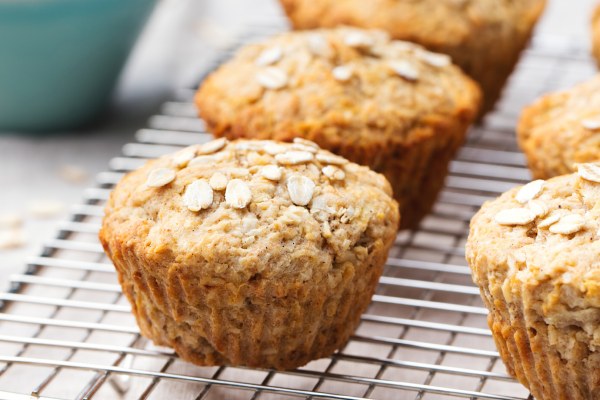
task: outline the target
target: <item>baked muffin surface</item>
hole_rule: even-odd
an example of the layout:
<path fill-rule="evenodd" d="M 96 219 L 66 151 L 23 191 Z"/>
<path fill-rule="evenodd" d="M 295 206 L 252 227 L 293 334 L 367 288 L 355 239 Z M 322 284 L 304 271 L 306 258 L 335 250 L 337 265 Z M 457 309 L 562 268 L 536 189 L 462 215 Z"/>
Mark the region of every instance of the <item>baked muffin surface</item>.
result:
<path fill-rule="evenodd" d="M 544 179 L 573 172 L 573 164 L 600 161 L 600 139 L 598 135 L 600 128 L 600 74 L 592 79 L 568 90 L 545 95 L 523 110 L 517 129 L 519 145 L 526 154 L 529 168 L 536 179 Z"/>
<path fill-rule="evenodd" d="M 509 373 L 519 379 L 539 400 L 562 399 L 596 399 L 600 390 L 600 324 L 600 239 L 600 168 L 590 164 L 579 165 L 579 174 L 571 174 L 529 184 L 527 189 L 514 188 L 494 201 L 486 203 L 473 219 L 467 246 L 467 259 L 471 267 L 474 282 L 479 286 L 484 303 L 490 311 L 488 321 L 498 348 Z"/>
<path fill-rule="evenodd" d="M 347 340 L 369 302 L 394 239 L 399 219 L 397 204 L 392 198 L 389 183 L 380 175 L 307 144 L 278 144 L 274 142 L 240 141 L 228 144 L 215 153 L 206 151 L 225 141 L 221 139 L 201 146 L 192 146 L 177 153 L 154 160 L 124 178 L 115 189 L 107 206 L 100 239 L 118 271 L 120 281 L 132 305 L 142 332 L 156 343 L 174 347 L 182 358 L 200 365 L 243 364 L 253 367 L 289 369 L 330 354 Z M 156 171 L 163 172 L 170 181 L 160 187 L 147 187 Z"/>
<path fill-rule="evenodd" d="M 402 221 L 403 227 L 413 227 L 430 208 L 445 177 L 447 163 L 463 140 L 466 130 L 476 115 L 480 100 L 480 92 L 476 84 L 450 63 L 449 57 L 428 52 L 421 47 L 410 43 L 391 41 L 382 31 L 367 31 L 351 28 L 282 34 L 262 44 L 246 46 L 229 62 L 223 65 L 205 81 L 196 96 L 195 101 L 210 131 L 218 137 L 271 139 L 289 141 L 296 137 L 312 140 L 322 147 L 383 174 L 391 183 L 402 210 L 411 210 Z"/>
<path fill-rule="evenodd" d="M 480 84 L 484 93 L 484 103 L 481 114 L 491 110 L 529 37 L 534 26 L 545 6 L 545 0 L 498 1 L 494 0 L 419 0 L 375 0 L 371 1 L 351 0 L 322 0 L 317 2 L 309 0 L 280 0 L 295 29 L 331 28 L 345 25 L 369 29 L 381 29 L 386 31 L 395 39 L 416 42 L 432 51 L 450 55 L 453 61 Z"/>

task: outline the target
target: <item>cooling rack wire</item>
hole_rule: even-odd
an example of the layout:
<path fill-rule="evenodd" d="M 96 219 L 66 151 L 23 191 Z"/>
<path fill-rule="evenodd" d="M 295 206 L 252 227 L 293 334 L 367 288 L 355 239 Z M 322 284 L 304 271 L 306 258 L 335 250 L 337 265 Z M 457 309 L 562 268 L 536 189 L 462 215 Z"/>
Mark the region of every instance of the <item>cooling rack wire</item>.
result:
<path fill-rule="evenodd" d="M 42 255 L 29 258 L 26 273 L 11 276 L 11 291 L 0 294 L 0 398 L 5 399 L 293 399 L 444 399 L 457 397 L 472 399 L 528 399 L 530 393 L 506 374 L 486 324 L 486 313 L 463 256 L 469 220 L 483 202 L 531 179 L 515 140 L 514 128 L 520 109 L 542 93 L 566 88 L 595 74 L 595 68 L 584 45 L 562 37 L 536 36 L 526 50 L 495 111 L 480 125 L 472 128 L 466 142 L 450 166 L 450 173 L 432 213 L 424 220 L 418 230 L 400 232 L 372 302 L 355 333 L 345 346 L 329 358 L 315 361 L 296 371 L 253 370 L 242 367 L 197 367 L 181 361 L 170 349 L 155 347 L 140 335 L 113 268 L 96 239 L 104 205 L 114 185 L 127 173 L 150 159 L 192 144 L 211 140 L 191 103 L 193 89 L 179 90 L 173 100 L 164 104 L 160 114 L 150 118 L 147 128 L 135 133 L 136 142 L 123 146 L 123 155 L 109 161 L 109 171 L 98 174 L 96 187 L 85 190 L 82 203 L 71 206 L 72 219 L 61 223 L 57 238 L 46 241 Z M 254 27 L 244 41 L 254 40 L 280 30 L 284 23 Z M 230 56 L 232 51 L 223 51 L 217 64 Z"/>

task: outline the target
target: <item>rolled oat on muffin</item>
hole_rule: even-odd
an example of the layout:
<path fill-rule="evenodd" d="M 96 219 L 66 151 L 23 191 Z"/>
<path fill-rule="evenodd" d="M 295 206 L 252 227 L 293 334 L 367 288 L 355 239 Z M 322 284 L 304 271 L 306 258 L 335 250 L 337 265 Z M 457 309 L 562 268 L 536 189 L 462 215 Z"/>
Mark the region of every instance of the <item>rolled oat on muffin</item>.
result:
<path fill-rule="evenodd" d="M 370 301 L 395 238 L 399 220 L 398 205 L 393 199 L 390 185 L 383 176 L 332 154 L 307 141 L 299 143 L 316 151 L 297 150 L 294 145 L 269 141 L 238 141 L 229 143 L 219 139 L 207 144 L 193 146 L 149 162 L 141 168 L 127 175 L 116 187 L 106 207 L 99 239 L 117 270 L 120 283 L 131 304 L 142 333 L 156 344 L 173 347 L 182 359 L 201 366 L 230 364 L 261 368 L 293 369 L 319 358 L 328 356 L 343 345 L 357 325 Z"/>
<path fill-rule="evenodd" d="M 369 29 L 382 29 L 388 32 L 393 39 L 410 41 L 421 45 L 432 51 L 449 55 L 455 64 L 479 83 L 484 93 L 484 99 L 481 115 L 491 110 L 499 97 L 504 84 L 517 62 L 545 5 L 545 0 L 500 1 L 496 0 L 334 0 L 280 0 L 295 29 L 332 28 L 345 25 Z"/>
<path fill-rule="evenodd" d="M 298 140 L 309 139 L 321 147 L 382 174 L 391 182 L 396 200 L 401 204 L 402 228 L 414 228 L 430 210 L 446 176 L 448 163 L 463 141 L 467 129 L 476 116 L 480 101 L 480 92 L 476 84 L 451 63 L 447 56 L 429 52 L 420 46 L 408 42 L 390 41 L 386 33 L 352 28 L 285 33 L 270 39 L 263 43 L 242 48 L 233 59 L 223 65 L 206 79 L 195 98 L 201 117 L 205 119 L 208 130 L 218 137 L 270 139 L 292 142 L 299 149 L 309 150 Z"/>
<path fill-rule="evenodd" d="M 588 400 L 600 397 L 600 167 L 593 164 L 579 164 L 577 173 L 533 182 L 523 187 L 514 188 L 493 201 L 487 202 L 472 220 L 466 251 L 474 282 L 479 286 L 484 304 L 489 309 L 488 322 L 502 359 L 509 373 L 527 387 L 538 400 Z"/>
<path fill-rule="evenodd" d="M 523 110 L 517 129 L 517 134 L 519 145 L 526 155 L 528 166 L 536 179 L 546 179 L 556 176 L 574 172 L 574 164 L 600 161 L 600 74 L 592 79 L 568 90 L 549 94 L 541 97 Z"/>

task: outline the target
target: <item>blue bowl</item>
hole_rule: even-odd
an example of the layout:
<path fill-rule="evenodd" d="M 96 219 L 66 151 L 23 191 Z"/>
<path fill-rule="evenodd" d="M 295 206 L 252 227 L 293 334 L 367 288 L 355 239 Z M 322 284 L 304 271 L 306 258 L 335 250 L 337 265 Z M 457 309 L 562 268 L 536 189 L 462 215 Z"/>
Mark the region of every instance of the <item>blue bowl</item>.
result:
<path fill-rule="evenodd" d="M 119 74 L 138 35 L 149 16 L 156 0 L 0 0 L 0 131 L 53 131 L 74 129 L 90 122 L 104 110 L 110 98 Z"/>

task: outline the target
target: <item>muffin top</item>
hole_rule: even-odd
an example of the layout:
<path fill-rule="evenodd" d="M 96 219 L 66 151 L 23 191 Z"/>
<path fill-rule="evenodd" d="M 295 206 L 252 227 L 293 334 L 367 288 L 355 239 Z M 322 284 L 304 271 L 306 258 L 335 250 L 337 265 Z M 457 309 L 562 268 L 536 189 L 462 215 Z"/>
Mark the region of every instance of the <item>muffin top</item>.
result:
<path fill-rule="evenodd" d="M 387 30 L 394 38 L 415 41 L 426 46 L 456 46 L 467 41 L 478 40 L 476 33 L 488 28 L 495 30 L 497 38 L 510 37 L 513 30 L 526 30 L 542 11 L 546 0 L 529 0 L 509 1 L 487 0 L 377 0 L 364 1 L 360 0 L 321 0 L 317 2 L 310 0 L 280 0 L 296 29 L 312 29 L 322 27 L 335 27 L 341 25 L 348 25 L 366 28 L 375 28 Z"/>
<path fill-rule="evenodd" d="M 290 141 L 293 137 L 313 138 L 318 135 L 327 137 L 317 141 L 334 149 L 336 142 L 381 143 L 389 140 L 408 141 L 415 135 L 432 134 L 417 128 L 432 125 L 452 124 L 448 120 L 471 121 L 477 112 L 481 95 L 477 85 L 452 64 L 448 56 L 432 53 L 417 45 L 406 42 L 391 41 L 386 33 L 352 28 L 339 28 L 334 30 L 324 30 L 285 33 L 258 44 L 249 45 L 241 49 L 232 60 L 223 65 L 206 79 L 196 96 L 195 101 L 210 130 L 218 136 L 259 138 Z"/>
<path fill-rule="evenodd" d="M 533 172 L 535 177 L 546 178 L 573 172 L 573 164 L 589 162 L 600 160 L 600 82 L 600 74 L 593 79 L 566 91 L 553 93 L 542 97 L 530 106 L 524 109 L 517 129 L 519 144 L 527 154 L 529 165 Z"/>
<path fill-rule="evenodd" d="M 241 284 L 257 278 L 264 279 L 318 282 L 328 274 L 330 279 L 338 279 L 330 272 L 346 262 L 357 263 L 367 258 L 373 248 L 394 240 L 399 221 L 398 205 L 391 197 L 391 187 L 383 176 L 318 148 L 314 143 L 301 140 L 286 144 L 269 141 L 238 141 L 229 143 L 223 138 L 205 144 L 193 146 L 149 162 L 141 168 L 127 175 L 116 187 L 106 207 L 101 235 L 108 241 L 123 243 L 141 259 L 158 269 L 187 268 L 193 267 L 201 285 Z"/>
<path fill-rule="evenodd" d="M 559 328 L 578 326 L 588 335 L 592 335 L 598 324 L 600 314 L 600 168 L 594 164 L 578 164 L 578 173 L 558 177 L 545 181 L 539 180 L 511 190 L 491 202 L 487 202 L 471 221 L 471 229 L 467 247 L 467 258 L 471 266 L 474 280 L 487 293 L 498 299 L 504 298 L 509 302 L 523 302 L 526 308 L 542 317 L 546 323 Z M 591 346 L 600 346 L 600 337 L 588 337 Z"/>

